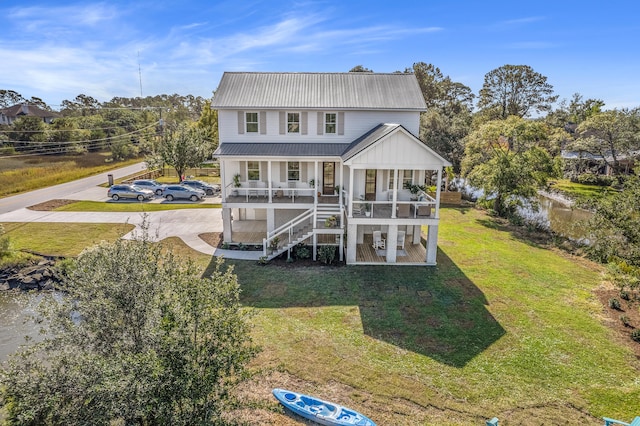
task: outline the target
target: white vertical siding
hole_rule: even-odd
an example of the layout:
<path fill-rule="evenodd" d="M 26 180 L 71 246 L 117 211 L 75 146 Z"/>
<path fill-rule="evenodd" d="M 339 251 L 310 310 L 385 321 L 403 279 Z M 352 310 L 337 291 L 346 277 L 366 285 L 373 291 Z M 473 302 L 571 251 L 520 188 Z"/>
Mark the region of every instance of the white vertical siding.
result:
<path fill-rule="evenodd" d="M 323 115 L 314 113 L 307 114 L 307 129 L 313 129 L 306 134 L 279 134 L 279 111 L 266 111 L 266 134 L 252 133 L 238 134 L 239 125 L 238 118 L 241 114 L 236 110 L 219 110 L 219 129 L 220 141 L 224 143 L 243 142 L 297 142 L 328 143 L 332 142 L 341 143 L 350 143 L 381 123 L 391 123 L 400 124 L 417 137 L 419 130 L 419 112 L 369 111 L 344 111 L 344 135 L 332 134 L 324 134 L 318 135 L 316 130 L 324 124 L 318 120 L 322 120 Z"/>

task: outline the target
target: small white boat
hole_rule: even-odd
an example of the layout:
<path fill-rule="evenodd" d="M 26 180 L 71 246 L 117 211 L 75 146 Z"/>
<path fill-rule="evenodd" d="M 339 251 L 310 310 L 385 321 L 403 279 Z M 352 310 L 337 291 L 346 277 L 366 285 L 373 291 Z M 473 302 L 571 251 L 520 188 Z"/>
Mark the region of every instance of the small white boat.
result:
<path fill-rule="evenodd" d="M 338 425 L 343 426 L 376 426 L 373 421 L 360 413 L 337 404 L 306 395 L 291 391 L 280 389 L 274 389 L 273 394 L 284 406 L 299 415 L 323 425 L 332 426 Z"/>

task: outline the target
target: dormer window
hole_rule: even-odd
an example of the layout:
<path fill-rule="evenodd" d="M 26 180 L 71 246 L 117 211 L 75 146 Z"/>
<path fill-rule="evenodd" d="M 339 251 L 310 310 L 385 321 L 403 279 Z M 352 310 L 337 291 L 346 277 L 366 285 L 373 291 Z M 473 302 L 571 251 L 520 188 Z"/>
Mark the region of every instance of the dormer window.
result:
<path fill-rule="evenodd" d="M 337 114 L 335 113 L 325 113 L 325 122 L 324 126 L 325 130 L 325 134 L 335 134 L 337 130 Z"/>
<path fill-rule="evenodd" d="M 287 133 L 300 133 L 300 113 L 287 113 Z"/>
<path fill-rule="evenodd" d="M 246 112 L 245 114 L 246 132 L 249 133 L 258 133 L 259 129 L 258 113 L 256 112 Z"/>

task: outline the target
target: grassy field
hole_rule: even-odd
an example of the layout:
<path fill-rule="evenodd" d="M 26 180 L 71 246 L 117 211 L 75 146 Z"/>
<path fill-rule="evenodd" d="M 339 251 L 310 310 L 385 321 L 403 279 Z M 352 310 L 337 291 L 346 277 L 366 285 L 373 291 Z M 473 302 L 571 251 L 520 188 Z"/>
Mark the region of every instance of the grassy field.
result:
<path fill-rule="evenodd" d="M 579 202 L 599 199 L 606 195 L 615 193 L 615 190 L 610 187 L 583 184 L 570 181 L 566 179 L 562 179 L 557 181 L 551 185 L 551 189 L 559 191 L 566 195 L 566 196 Z"/>
<path fill-rule="evenodd" d="M 104 162 L 110 157 L 110 153 L 89 153 L 84 155 L 74 156 L 52 156 L 5 158 L 0 159 L 0 197 L 6 196 L 67 182 L 139 162 L 139 158 L 121 162 Z"/>
<path fill-rule="evenodd" d="M 443 209 L 440 230 L 440 249 L 437 267 L 318 267 L 299 269 L 257 265 L 245 262 L 233 262 L 243 290 L 243 303 L 257 310 L 255 340 L 264 348 L 254 367 L 267 372 L 250 386 L 264 401 L 273 401 L 268 392 L 274 387 L 290 387 L 343 403 L 368 414 L 381 425 L 450 424 L 483 424 L 484 420 L 497 415 L 502 424 L 602 424 L 601 415 L 631 420 L 637 413 L 640 398 L 639 363 L 629 348 L 618 346 L 611 330 L 602 324 L 601 309 L 592 292 L 601 282 L 599 266 L 530 244 L 502 229 L 481 212 L 471 209 Z M 271 424 L 297 424 L 285 416 L 269 413 Z"/>
<path fill-rule="evenodd" d="M 501 425 L 582 424 L 602 425 L 601 415 L 630 421 L 638 412 L 640 396 L 639 361 L 628 346 L 620 345 L 619 337 L 604 323 L 601 306 L 592 293 L 601 283 L 600 266 L 542 247 L 519 237 L 476 209 L 442 208 L 437 267 L 309 267 L 259 266 L 254 262 L 226 261 L 234 267 L 241 285 L 243 304 L 255 310 L 253 337 L 263 350 L 251 366 L 257 375 L 239 392 L 245 401 L 253 402 L 257 408 L 232 414 L 250 424 L 296 425 L 304 422 L 285 413 L 270 394 L 272 387 L 289 388 L 339 402 L 367 414 L 381 425 L 484 424 L 484 420 L 497 415 Z M 78 234 L 57 251 L 78 252 L 83 245 L 100 239 L 117 238 L 117 233 L 106 238 L 106 229 L 88 237 L 86 224 L 70 232 L 68 223 L 54 229 L 50 224 L 4 224 L 19 245 L 32 245 L 46 251 L 63 234 Z M 167 241 L 177 253 L 194 258 L 205 269 L 212 259 L 187 248 L 179 239 Z"/>

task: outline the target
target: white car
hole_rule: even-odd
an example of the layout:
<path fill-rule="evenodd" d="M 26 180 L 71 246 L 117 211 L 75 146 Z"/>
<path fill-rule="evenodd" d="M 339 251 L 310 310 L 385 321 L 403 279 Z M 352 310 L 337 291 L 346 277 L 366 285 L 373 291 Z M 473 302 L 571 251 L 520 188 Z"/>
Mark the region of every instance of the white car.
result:
<path fill-rule="evenodd" d="M 153 198 L 154 192 L 148 189 L 142 188 L 134 185 L 126 184 L 119 184 L 111 186 L 109 189 L 107 196 L 117 202 L 120 199 L 136 199 L 139 201 L 149 200 Z"/>
<path fill-rule="evenodd" d="M 162 184 L 154 180 L 150 179 L 145 179 L 141 180 L 136 180 L 131 183 L 137 186 L 151 190 L 157 195 L 160 196 L 162 195 L 164 190 L 167 186 L 166 184 Z"/>

